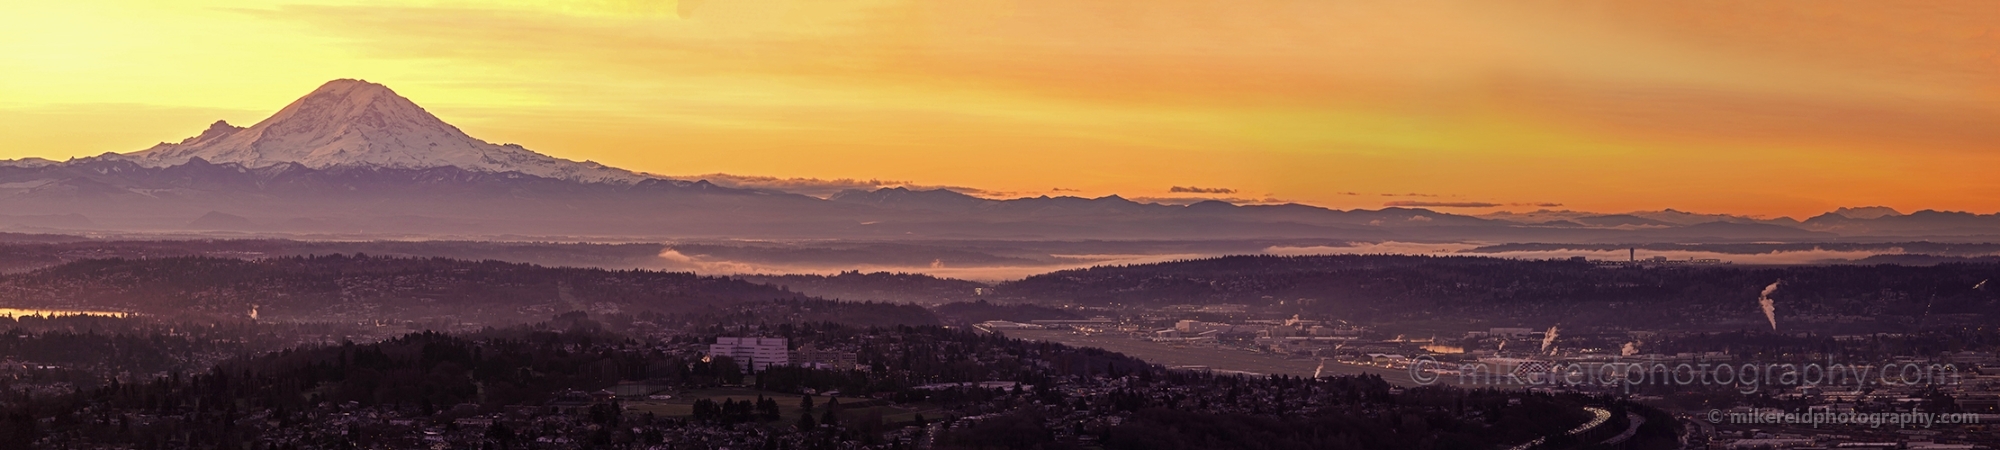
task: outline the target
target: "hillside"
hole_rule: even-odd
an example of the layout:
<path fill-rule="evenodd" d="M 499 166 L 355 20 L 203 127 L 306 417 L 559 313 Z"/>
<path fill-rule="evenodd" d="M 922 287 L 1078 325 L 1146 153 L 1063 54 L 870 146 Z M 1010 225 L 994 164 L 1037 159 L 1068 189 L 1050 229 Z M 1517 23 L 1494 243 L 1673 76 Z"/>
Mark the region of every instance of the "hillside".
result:
<path fill-rule="evenodd" d="M 693 312 L 713 307 L 799 297 L 798 293 L 749 282 L 677 272 L 559 268 L 493 261 L 332 255 L 251 260 L 205 257 L 87 260 L 0 278 L 0 291 L 11 306 L 136 312 L 165 317 L 252 318 L 260 320 L 363 321 L 425 321 L 451 323 L 524 323 L 566 311 L 587 311 L 592 313 Z"/>
<path fill-rule="evenodd" d="M 963 280 L 933 277 L 928 275 L 884 272 L 866 273 L 851 271 L 830 276 L 805 274 L 777 275 L 739 275 L 734 278 L 771 285 L 819 297 L 834 299 L 883 301 L 926 304 L 937 304 L 977 298 L 976 289 L 989 288 L 986 284 Z"/>
<path fill-rule="evenodd" d="M 1068 270 L 1039 275 L 996 286 L 1001 298 L 1016 302 L 1144 305 L 1148 306 L 1238 304 L 1273 312 L 1314 312 L 1352 320 L 1478 319 L 1483 321 L 1566 322 L 1597 321 L 1614 324 L 1680 324 L 1688 327 L 1759 328 L 1767 326 L 1757 303 L 1760 290 L 1782 279 L 1774 295 L 1781 330 L 1811 324 L 1879 330 L 1901 330 L 1923 320 L 1991 320 L 2000 309 L 2000 292 L 1973 288 L 1979 281 L 2000 277 L 2000 263 L 1956 263 L 1921 266 L 1876 265 L 1605 267 L 1583 262 L 1461 257 L 1349 255 L 1345 256 L 1236 256 L 1151 264 Z"/>

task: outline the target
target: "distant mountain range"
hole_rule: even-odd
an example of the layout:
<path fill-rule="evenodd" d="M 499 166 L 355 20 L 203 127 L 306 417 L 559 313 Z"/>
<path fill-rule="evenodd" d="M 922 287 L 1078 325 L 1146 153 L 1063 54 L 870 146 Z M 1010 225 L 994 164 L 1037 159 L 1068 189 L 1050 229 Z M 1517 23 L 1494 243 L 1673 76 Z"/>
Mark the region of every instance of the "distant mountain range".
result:
<path fill-rule="evenodd" d="M 381 85 L 358 80 L 334 80 L 247 129 L 218 121 L 196 137 L 135 152 L 55 161 L 33 158 L 0 162 L 0 230 L 326 235 L 365 237 L 430 236 L 485 238 L 657 238 L 690 237 L 782 238 L 1177 239 L 1318 238 L 1334 240 L 1468 240 L 1514 242 L 1676 242 L 1817 241 L 1883 239 L 1990 240 L 2000 236 L 2000 216 L 1931 211 L 1904 214 L 1882 207 L 1845 208 L 1801 221 L 1663 211 L 1611 214 L 1559 211 L 1468 216 L 1411 208 L 1338 210 L 1297 204 L 1237 205 L 1214 200 L 1182 206 L 1135 202 L 1118 196 L 987 199 L 945 189 L 892 188 L 844 191 L 822 198 L 769 189 L 733 189 L 702 181 L 672 180 L 589 162 L 555 158 L 511 144 L 493 144 L 473 138 Z"/>
<path fill-rule="evenodd" d="M 1789 217 L 1765 218 L 1691 213 L 1673 210 L 1632 212 L 1620 214 L 1605 214 L 1570 211 L 1538 211 L 1526 213 L 1496 213 L 1477 216 L 1483 218 L 1537 226 L 1628 229 L 1635 230 L 1701 226 L 1717 227 L 1721 224 L 1758 225 L 1832 234 L 1847 237 L 1892 237 L 1970 238 L 2000 235 L 2000 215 L 1927 210 L 1905 214 L 1888 207 L 1874 206 L 1851 208 L 1845 207 L 1800 221 Z"/>

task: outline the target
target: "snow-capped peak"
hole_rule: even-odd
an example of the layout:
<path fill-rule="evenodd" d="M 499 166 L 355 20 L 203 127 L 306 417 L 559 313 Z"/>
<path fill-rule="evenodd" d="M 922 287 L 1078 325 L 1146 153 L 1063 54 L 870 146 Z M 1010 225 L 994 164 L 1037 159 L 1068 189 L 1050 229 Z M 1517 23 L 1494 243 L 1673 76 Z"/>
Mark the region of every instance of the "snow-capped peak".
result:
<path fill-rule="evenodd" d="M 547 156 L 515 145 L 497 145 L 473 138 L 384 86 L 362 80 L 342 79 L 331 81 L 255 125 L 243 129 L 219 120 L 198 136 L 176 143 L 163 143 L 149 149 L 123 155 L 140 164 L 155 167 L 179 165 L 198 157 L 213 163 L 238 163 L 250 169 L 294 162 L 312 168 L 345 167 L 376 167 L 414 169 L 452 166 L 468 170 L 491 172 L 512 172 L 571 181 L 632 183 L 650 177 L 592 162 L 580 162 Z"/>

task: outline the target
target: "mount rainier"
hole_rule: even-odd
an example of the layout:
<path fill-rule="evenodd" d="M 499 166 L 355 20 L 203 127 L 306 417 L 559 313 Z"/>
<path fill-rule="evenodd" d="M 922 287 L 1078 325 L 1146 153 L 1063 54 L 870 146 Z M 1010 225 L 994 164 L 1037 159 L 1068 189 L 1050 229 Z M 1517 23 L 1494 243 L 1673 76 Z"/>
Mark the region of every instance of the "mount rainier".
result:
<path fill-rule="evenodd" d="M 236 164 L 252 169 L 290 163 L 316 169 L 339 167 L 375 167 L 405 169 L 456 167 L 468 170 L 499 173 L 512 172 L 562 180 L 601 183 L 633 183 L 650 177 L 592 162 L 579 162 L 547 156 L 512 144 L 497 145 L 471 137 L 383 85 L 360 80 L 342 79 L 331 81 L 247 129 L 219 121 L 199 135 L 177 143 L 163 143 L 145 150 L 111 157 L 129 160 L 147 167 L 171 167 L 199 158 L 215 164 Z"/>

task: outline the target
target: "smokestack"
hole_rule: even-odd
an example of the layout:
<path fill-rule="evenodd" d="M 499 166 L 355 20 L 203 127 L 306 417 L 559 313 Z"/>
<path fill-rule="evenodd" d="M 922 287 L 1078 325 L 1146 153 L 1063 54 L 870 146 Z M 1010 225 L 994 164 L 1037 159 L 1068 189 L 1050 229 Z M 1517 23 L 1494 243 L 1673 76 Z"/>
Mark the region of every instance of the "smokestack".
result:
<path fill-rule="evenodd" d="M 1632 262 L 1636 262 L 1636 247 L 1631 247 L 1633 248 L 1628 248 L 1628 261 Z"/>

